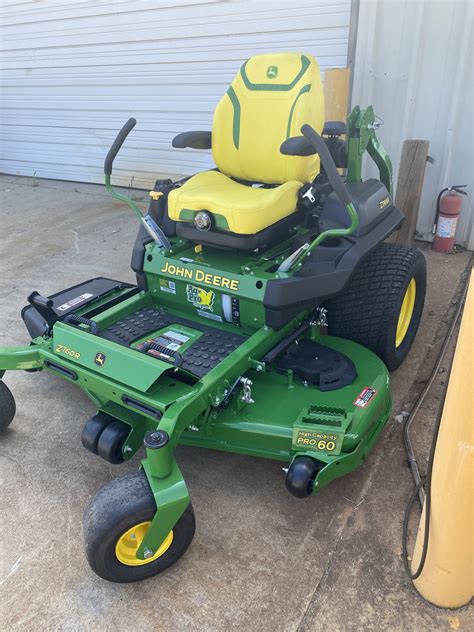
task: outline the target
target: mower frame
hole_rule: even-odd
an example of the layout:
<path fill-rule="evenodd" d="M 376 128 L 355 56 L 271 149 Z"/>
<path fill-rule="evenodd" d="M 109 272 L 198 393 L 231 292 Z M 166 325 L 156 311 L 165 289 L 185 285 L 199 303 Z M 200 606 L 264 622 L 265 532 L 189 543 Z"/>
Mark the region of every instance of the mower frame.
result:
<path fill-rule="evenodd" d="M 94 303 L 93 322 L 89 305 L 81 305 L 71 312 L 84 321 L 68 322 L 54 315 L 48 329 L 26 346 L 0 347 L 0 378 L 9 370 L 39 371 L 45 368 L 78 385 L 100 411 L 131 426 L 122 450 L 124 460 L 129 460 L 145 442 L 146 456 L 141 465 L 148 479 L 158 509 L 136 555 L 141 561 L 158 549 L 190 503 L 188 489 L 174 456 L 178 443 L 280 460 L 289 467 L 298 456 L 310 457 L 321 465 L 314 482 L 313 495 L 337 477 L 347 474 L 364 461 L 389 417 L 391 406 L 388 370 L 373 353 L 354 343 L 324 335 L 324 310 L 318 307 L 327 293 L 324 279 L 332 277 L 334 292 L 341 292 L 354 270 L 356 263 L 402 223 L 401 213 L 394 208 L 372 236 L 353 237 L 359 223 L 357 212 L 327 152 L 325 142 L 306 125 L 302 134 L 320 155 L 333 186 L 345 206 L 351 224 L 346 228 L 329 229 L 316 236 L 302 252 L 291 253 L 290 240 L 250 257 L 244 265 L 236 253 L 202 252 L 185 239 L 173 238 L 168 249 L 150 239 L 144 239 L 140 286 L 132 297 L 123 288 L 116 291 L 112 306 L 106 297 Z M 195 283 L 213 292 L 217 301 L 224 290 L 237 286 L 240 305 L 240 328 L 246 340 L 203 377 L 191 384 L 176 382 L 172 375 L 181 370 L 177 365 L 98 336 L 86 324 L 94 322 L 100 331 L 144 306 L 158 305 L 182 318 L 193 319 L 195 306 L 177 303 L 172 295 L 163 292 L 162 280 L 178 284 Z M 364 368 L 357 384 L 371 387 L 378 396 L 370 408 L 346 415 L 338 393 L 318 393 L 323 412 L 312 411 L 307 386 L 296 381 L 292 372 L 275 373 L 265 356 L 279 345 L 283 349 L 295 340 L 295 332 L 340 351 L 348 349 L 357 365 Z M 375 120 L 372 108 L 362 111 L 356 107 L 348 118 L 348 182 L 360 181 L 362 156 L 366 149 L 375 161 L 389 194 L 393 191 L 391 162 L 375 136 Z M 281 401 L 283 417 L 295 420 L 291 425 L 274 422 L 266 424 L 238 416 L 252 401 L 252 392 L 258 392 L 259 411 L 273 408 L 275 394 L 290 394 Z M 345 240 L 348 255 L 340 257 L 332 270 L 317 271 L 317 253 L 329 237 Z M 114 191 L 109 180 L 113 159 L 134 124 L 128 123 L 128 129 L 114 145 L 106 161 L 106 188 L 115 197 L 129 204 L 136 215 L 141 213 L 134 202 Z M 294 307 L 274 316 L 281 297 L 272 296 L 280 284 L 285 284 L 286 292 L 298 287 L 298 300 L 287 299 Z M 298 442 L 307 427 L 320 433 L 321 442 L 301 446 Z M 218 332 L 236 331 L 233 324 L 208 321 Z M 330 435 L 338 445 L 332 453 L 318 448 Z M 309 280 L 297 275 L 306 264 L 316 267 Z M 295 414 L 295 399 L 303 402 L 300 415 Z M 265 393 L 270 378 L 275 387 L 269 395 Z M 281 267 L 291 254 L 295 255 L 283 271 Z M 103 355 L 102 367 L 96 360 Z"/>

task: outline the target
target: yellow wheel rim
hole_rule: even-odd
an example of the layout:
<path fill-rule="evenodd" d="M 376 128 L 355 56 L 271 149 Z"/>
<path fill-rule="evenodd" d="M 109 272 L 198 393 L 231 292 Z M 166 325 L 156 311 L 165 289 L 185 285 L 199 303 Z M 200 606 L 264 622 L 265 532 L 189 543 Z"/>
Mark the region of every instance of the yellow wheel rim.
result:
<path fill-rule="evenodd" d="M 135 556 L 151 524 L 151 521 L 146 521 L 138 524 L 127 530 L 118 540 L 116 544 L 115 551 L 117 559 L 123 564 L 129 566 L 139 566 L 148 564 L 154 561 L 163 555 L 170 547 L 173 541 L 173 530 L 169 533 L 157 551 L 151 556 L 146 559 L 142 560 Z"/>
<path fill-rule="evenodd" d="M 413 315 L 416 295 L 416 283 L 415 278 L 412 278 L 406 290 L 399 315 L 396 333 L 396 347 L 399 347 L 405 338 L 407 332 Z"/>

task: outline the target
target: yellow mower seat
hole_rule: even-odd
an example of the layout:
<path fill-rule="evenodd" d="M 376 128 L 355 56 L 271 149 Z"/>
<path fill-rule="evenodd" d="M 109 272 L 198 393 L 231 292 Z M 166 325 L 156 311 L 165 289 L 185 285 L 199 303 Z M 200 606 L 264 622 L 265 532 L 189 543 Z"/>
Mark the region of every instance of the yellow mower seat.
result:
<path fill-rule="evenodd" d="M 212 155 L 218 170 L 201 173 L 192 177 L 182 186 L 171 191 L 168 198 L 168 215 L 171 220 L 178 222 L 176 230 L 178 235 L 232 247 L 235 241 L 226 240 L 226 235 L 253 236 L 272 229 L 272 241 L 280 238 L 273 225 L 277 224 L 283 235 L 286 226 L 297 222 L 297 206 L 298 192 L 303 184 L 313 180 L 319 171 L 319 155 L 291 156 L 280 153 L 280 146 L 288 138 L 300 135 L 302 125 L 308 123 L 320 134 L 324 120 L 324 98 L 318 62 L 311 55 L 298 53 L 273 53 L 251 57 L 243 64 L 226 93 L 219 102 L 214 113 L 212 135 L 208 131 L 207 143 L 195 144 L 196 149 L 212 148 Z M 199 237 L 197 229 L 193 228 L 196 215 L 200 210 L 212 215 L 213 228 L 209 231 L 214 236 Z M 251 183 L 274 185 L 268 188 L 255 187 Z M 248 239 L 247 246 L 254 248 L 255 239 Z M 194 145 L 178 144 L 181 148 Z M 268 241 L 263 234 L 262 239 Z"/>
<path fill-rule="evenodd" d="M 193 221 L 195 214 L 202 209 L 212 212 L 216 228 L 246 235 L 255 234 L 295 212 L 298 192 L 303 183 L 293 180 L 273 188 L 254 187 L 241 184 L 216 171 L 210 171 L 196 174 L 181 187 L 173 191 L 168 200 L 170 217 L 179 221 Z"/>

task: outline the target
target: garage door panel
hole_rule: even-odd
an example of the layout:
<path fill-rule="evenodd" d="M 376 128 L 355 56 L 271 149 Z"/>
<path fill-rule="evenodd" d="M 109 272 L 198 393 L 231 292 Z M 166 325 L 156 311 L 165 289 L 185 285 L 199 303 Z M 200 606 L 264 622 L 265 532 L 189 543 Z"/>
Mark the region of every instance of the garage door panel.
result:
<path fill-rule="evenodd" d="M 2 119 L 0 123 L 0 170 L 9 173 L 96 182 L 101 182 L 103 159 L 117 131 L 128 117 L 135 116 L 138 122 L 117 160 L 113 181 L 127 185 L 134 174 L 134 184 L 148 187 L 158 175 L 175 177 L 212 167 L 210 152 L 176 151 L 170 146 L 173 135 L 188 129 L 210 129 L 214 107 L 243 61 L 252 55 L 275 50 L 301 50 L 317 56 L 322 68 L 346 65 L 350 19 L 350 1 L 308 0 L 284 3 L 207 0 L 167 2 L 121 0 L 113 2 L 2 2 Z"/>

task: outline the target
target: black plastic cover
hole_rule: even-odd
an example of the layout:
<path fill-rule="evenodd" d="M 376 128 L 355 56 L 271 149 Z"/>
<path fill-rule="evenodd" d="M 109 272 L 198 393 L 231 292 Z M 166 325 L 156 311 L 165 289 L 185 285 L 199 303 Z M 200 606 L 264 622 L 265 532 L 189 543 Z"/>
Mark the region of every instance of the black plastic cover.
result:
<path fill-rule="evenodd" d="M 368 234 L 373 228 L 389 215 L 393 208 L 392 199 L 384 184 L 374 178 L 364 181 L 345 184 L 359 217 L 359 225 L 353 235 L 357 237 Z M 334 192 L 328 196 L 320 216 L 320 230 L 326 230 L 330 228 L 346 228 L 350 226 L 350 221 L 347 212 Z"/>
<path fill-rule="evenodd" d="M 252 235 L 243 235 L 226 231 L 213 230 L 205 231 L 200 231 L 188 223 L 183 222 L 179 222 L 176 227 L 176 234 L 180 237 L 203 244 L 212 246 L 223 249 L 229 249 L 241 251 L 251 251 L 264 248 L 283 240 L 287 239 L 290 231 L 301 221 L 302 217 L 301 212 L 295 212 L 268 227 Z"/>
<path fill-rule="evenodd" d="M 350 358 L 340 352 L 311 340 L 306 337 L 293 344 L 278 362 L 277 367 L 279 371 L 284 372 L 291 370 L 302 380 L 312 385 L 318 386 L 321 391 L 333 391 L 353 383 L 357 375 L 356 367 Z"/>
<path fill-rule="evenodd" d="M 101 277 L 99 277 L 84 282 L 55 294 L 47 297 L 53 301 L 52 310 L 56 315 L 58 320 L 62 320 L 68 315 L 75 312 L 76 310 L 93 304 L 107 295 L 107 294 L 129 288 L 134 291 L 138 289 L 133 285 Z M 22 309 L 21 316 L 32 338 L 40 336 L 47 332 L 48 328 L 48 324 L 45 320 L 31 304 Z"/>
<path fill-rule="evenodd" d="M 316 307 L 324 299 L 342 292 L 345 286 L 361 261 L 368 254 L 402 224 L 404 217 L 400 210 L 392 206 L 387 215 L 366 234 L 337 240 L 333 246 L 324 247 L 324 243 L 317 247 L 300 271 L 292 277 L 268 281 L 264 294 L 265 320 L 267 325 L 276 329 L 285 325 L 302 309 Z"/>

